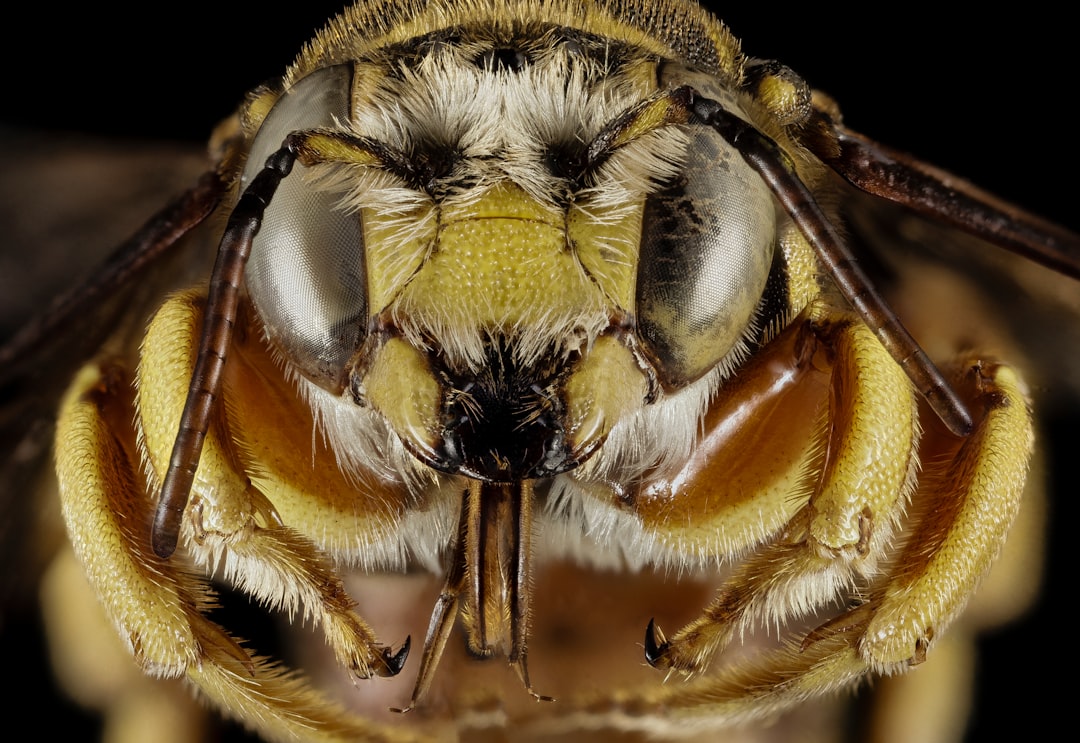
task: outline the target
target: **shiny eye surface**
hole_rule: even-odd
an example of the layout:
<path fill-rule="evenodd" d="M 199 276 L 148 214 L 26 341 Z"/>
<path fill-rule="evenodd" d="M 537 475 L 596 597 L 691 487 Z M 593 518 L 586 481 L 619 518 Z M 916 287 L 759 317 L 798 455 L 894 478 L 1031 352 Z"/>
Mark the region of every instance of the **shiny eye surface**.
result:
<path fill-rule="evenodd" d="M 737 152 L 709 127 L 692 127 L 685 167 L 677 181 L 647 199 L 643 219 L 637 289 L 638 330 L 665 386 L 676 388 L 689 384 L 709 371 L 735 347 L 751 324 L 769 276 L 776 234 L 776 217 L 770 190 Z"/>
<path fill-rule="evenodd" d="M 246 285 L 272 343 L 280 350 L 289 364 L 311 381 L 332 391 L 341 389 L 345 365 L 362 340 L 367 309 L 363 243 L 360 215 L 336 208 L 340 195 L 312 189 L 305 181 L 302 172 L 284 181 L 267 211 L 246 269 Z M 298 82 L 275 103 L 255 138 L 241 180 L 245 186 L 262 167 L 266 158 L 280 147 L 285 137 L 293 131 L 330 126 L 349 117 L 349 85 L 352 77 L 348 65 L 321 69 Z"/>

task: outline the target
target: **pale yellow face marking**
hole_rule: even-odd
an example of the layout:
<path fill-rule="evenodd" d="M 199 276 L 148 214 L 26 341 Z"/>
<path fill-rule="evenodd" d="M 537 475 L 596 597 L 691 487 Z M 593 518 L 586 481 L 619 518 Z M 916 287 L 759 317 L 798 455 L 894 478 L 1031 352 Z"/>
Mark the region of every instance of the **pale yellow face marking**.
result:
<path fill-rule="evenodd" d="M 434 251 L 401 294 L 400 302 L 408 306 L 411 313 L 426 312 L 457 319 L 449 324 L 474 325 L 489 328 L 508 328 L 536 320 L 537 312 L 564 317 L 596 303 L 581 299 L 595 294 L 595 288 L 568 245 L 561 212 L 543 208 L 515 185 L 499 184 L 473 203 L 444 209 Z"/>

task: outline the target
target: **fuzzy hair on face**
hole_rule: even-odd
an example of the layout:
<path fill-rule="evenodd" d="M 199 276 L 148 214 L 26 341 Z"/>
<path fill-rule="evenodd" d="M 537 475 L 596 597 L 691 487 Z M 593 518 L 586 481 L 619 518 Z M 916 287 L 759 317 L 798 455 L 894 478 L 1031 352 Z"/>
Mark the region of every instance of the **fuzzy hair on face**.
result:
<path fill-rule="evenodd" d="M 369 226 L 369 271 L 398 291 L 388 306 L 371 310 L 389 312 L 403 337 L 420 348 L 436 338 L 448 366 L 475 372 L 489 361 L 486 349 L 499 339 L 506 340 L 517 362 L 527 367 L 549 352 L 561 357 L 588 347 L 609 324 L 615 300 L 603 290 L 610 284 L 609 270 L 635 265 L 638 245 L 622 236 L 605 237 L 604 227 L 626 218 L 650 194 L 677 176 L 686 153 L 687 135 L 677 127 L 660 127 L 604 154 L 604 159 L 576 180 L 552 166 L 553 152 L 584 153 L 607 128 L 643 103 L 643 82 L 628 74 L 613 74 L 604 60 L 584 53 L 548 34 L 546 43 L 529 50 L 530 63 L 518 69 L 476 62 L 485 55 L 468 44 L 439 46 L 407 64 L 400 61 L 375 83 L 344 126 L 350 136 L 376 142 L 405 163 L 439 163 L 438 171 L 420 187 L 380 168 L 334 164 L 318 168 L 310 177 L 313 186 L 341 194 L 340 209 L 378 215 L 377 226 Z M 470 306 L 450 303 L 433 307 L 410 291 L 410 281 L 436 251 L 444 213 L 465 211 L 497 186 L 514 186 L 559 224 L 576 220 L 594 224 L 603 261 L 580 267 L 582 284 L 598 287 L 577 306 L 554 313 L 541 307 L 529 322 L 484 311 L 486 297 L 478 294 Z M 574 253 L 569 236 L 565 250 Z M 478 324 L 478 316 L 491 318 Z"/>

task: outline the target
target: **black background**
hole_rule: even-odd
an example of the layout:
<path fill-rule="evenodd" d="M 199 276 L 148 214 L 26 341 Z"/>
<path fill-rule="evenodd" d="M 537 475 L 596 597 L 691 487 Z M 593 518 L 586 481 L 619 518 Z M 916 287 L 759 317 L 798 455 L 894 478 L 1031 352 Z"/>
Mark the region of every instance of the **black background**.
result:
<path fill-rule="evenodd" d="M 910 5 L 836 6 L 781 9 L 771 2 L 717 9 L 752 56 L 780 59 L 840 102 L 849 126 L 964 176 L 992 191 L 1078 230 L 1080 223 L 1074 205 L 1078 194 L 1074 110 L 1077 71 L 1065 18 L 1037 15 L 1021 4 L 996 17 L 984 9 L 963 19 L 913 12 Z M 41 4 L 24 8 L 22 26 L 8 17 L 0 101 L 0 124 L 49 131 L 60 137 L 69 132 L 92 133 L 120 139 L 176 139 L 201 143 L 214 124 L 238 105 L 245 90 L 281 72 L 313 30 L 340 7 L 336 3 L 308 0 L 276 14 L 264 3 L 213 3 L 196 0 L 173 5 L 155 2 L 134 13 L 86 3 L 74 10 Z M 1053 506 L 1050 573 L 1037 614 L 986 639 L 980 674 L 983 682 L 971 740 L 985 740 L 1015 725 L 1034 733 L 1070 723 L 1070 713 L 1051 700 L 1064 691 L 1051 688 L 1075 661 L 1071 608 L 1065 605 L 1077 559 L 1064 543 L 1066 528 L 1075 522 L 1076 475 L 1062 469 Z M 1051 414 L 1052 436 L 1063 461 L 1074 437 L 1069 419 Z"/>
<path fill-rule="evenodd" d="M 874 3 L 874 10 L 832 5 L 827 10 L 807 5 L 781 11 L 771 4 L 712 4 L 752 56 L 779 59 L 840 102 L 850 126 L 965 176 L 988 189 L 1067 223 L 1077 187 L 1061 186 L 1080 161 L 1070 137 L 1076 126 L 1070 121 L 1077 71 L 1065 18 L 1026 14 L 1023 7 L 995 16 L 984 11 L 965 17 L 942 17 Z M 310 0 L 275 15 L 258 3 L 215 3 L 197 0 L 174 5 L 154 4 L 134 13 L 89 5 L 63 10 L 44 4 L 24 8 L 23 26 L 10 21 L 8 32 L 25 38 L 26 47 L 6 43 L 2 51 L 5 75 L 0 101 L 0 122 L 61 131 L 86 131 L 124 138 L 204 140 L 211 126 L 235 108 L 245 91 L 281 72 L 316 28 L 340 7 L 340 3 Z"/>

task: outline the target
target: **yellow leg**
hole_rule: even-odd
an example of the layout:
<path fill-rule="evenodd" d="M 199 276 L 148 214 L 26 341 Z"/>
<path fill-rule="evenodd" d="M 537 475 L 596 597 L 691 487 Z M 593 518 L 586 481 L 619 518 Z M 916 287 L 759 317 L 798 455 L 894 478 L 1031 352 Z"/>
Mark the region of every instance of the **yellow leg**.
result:
<path fill-rule="evenodd" d="M 195 562 L 208 572 L 220 567 L 225 579 L 267 606 L 318 622 L 341 665 L 360 678 L 395 675 L 409 649 L 393 652 L 377 642 L 373 630 L 355 612 L 341 580 L 319 549 L 291 525 L 283 524 L 275 505 L 252 484 L 221 415 L 217 416 L 207 434 L 184 524 L 187 546 Z M 200 301 L 196 295 L 184 295 L 170 300 L 156 315 L 144 338 L 138 388 L 142 440 L 154 485 L 158 481 L 153 473 L 164 473 L 179 422 L 193 363 L 201 316 Z"/>
<path fill-rule="evenodd" d="M 150 675 L 172 678 L 186 677 L 225 712 L 256 728 L 269 740 L 357 741 L 424 741 L 424 736 L 392 730 L 355 716 L 311 690 L 303 678 L 246 652 L 241 644 L 203 614 L 214 603 L 210 587 L 177 556 L 167 561 L 156 557 L 149 544 L 151 505 L 144 482 L 133 464 L 139 460 L 133 433 L 125 436 L 133 411 L 130 380 L 118 366 L 85 366 L 66 395 L 59 418 L 57 464 L 63 513 L 73 546 L 104 609 L 139 666 Z"/>
<path fill-rule="evenodd" d="M 821 472 L 816 490 L 778 538 L 739 564 L 721 587 L 716 599 L 701 616 L 667 641 L 654 626 L 647 634 L 647 655 L 654 666 L 690 674 L 703 672 L 712 657 L 738 635 L 762 620 L 778 626 L 811 613 L 855 584 L 856 579 L 870 574 L 889 545 L 913 485 L 919 433 L 915 397 L 904 374 L 865 325 L 853 323 L 839 323 L 817 332 L 825 339 L 827 355 L 833 357 L 832 380 L 827 426 L 820 427 Z"/>
<path fill-rule="evenodd" d="M 898 558 L 895 569 L 866 605 L 852 613 L 870 618 L 859 651 L 877 671 L 888 672 L 923 658 L 934 637 L 959 615 L 1002 550 L 1009 529 L 1018 514 L 1034 439 L 1029 411 L 1021 381 L 1010 367 L 975 363 L 964 369 L 957 377 L 965 396 L 974 401 L 983 421 L 969 437 L 956 444 L 943 430 L 927 431 L 931 450 L 948 451 L 951 443 L 956 453 L 950 462 L 929 462 L 912 509 L 917 525 Z"/>
<path fill-rule="evenodd" d="M 54 671 L 64 692 L 81 706 L 102 713 L 104 720 L 102 743 L 140 743 L 150 739 L 166 743 L 185 743 L 206 739 L 207 711 L 194 698 L 189 688 L 178 679 L 150 679 L 140 670 L 124 647 L 103 611 L 82 567 L 69 547 L 64 547 L 54 556 L 42 580 L 40 593 L 43 617 Z"/>
<path fill-rule="evenodd" d="M 965 440 L 951 436 L 928 412 L 923 415 L 928 429 L 919 446 L 927 465 L 905 515 L 903 539 L 892 552 L 890 528 L 883 538 L 862 527 L 856 540 L 854 530 L 840 549 L 820 549 L 831 529 L 815 526 L 814 515 L 836 505 L 834 498 L 853 515 L 864 510 L 873 527 L 892 526 L 906 501 L 903 489 L 892 505 L 885 499 L 885 519 L 867 505 L 871 497 L 854 492 L 830 490 L 834 470 L 873 475 L 873 467 L 852 468 L 858 461 L 825 468 L 823 486 L 781 539 L 749 558 L 721 588 L 719 599 L 669 643 L 657 642 L 652 649 L 663 667 L 702 672 L 700 679 L 633 698 L 629 708 L 664 709 L 670 715 L 692 721 L 753 719 L 783 710 L 814 696 L 852 684 L 869 673 L 896 673 L 922 662 L 933 643 L 961 613 L 999 553 L 1018 510 L 1031 452 L 1031 422 L 1022 385 L 1010 367 L 972 362 L 954 373 L 957 386 L 976 414 L 977 427 Z M 716 648 L 721 646 L 756 613 L 788 620 L 806 610 L 823 608 L 816 600 L 847 596 L 836 578 L 853 580 L 863 574 L 863 584 L 853 587 L 863 603 L 813 630 L 798 648 L 787 644 L 749 660 L 738 658 L 710 675 L 703 668 Z M 871 487 L 911 481 L 904 468 L 892 467 L 890 478 L 867 477 Z M 864 364 L 866 349 L 853 355 L 838 344 L 837 364 Z M 785 597 L 800 581 L 811 583 L 800 595 L 816 602 L 806 606 Z M 859 452 L 860 442 L 848 440 L 843 452 Z M 851 427 L 858 430 L 868 424 L 856 413 Z M 787 614 L 777 614 L 761 602 L 771 600 Z"/>

